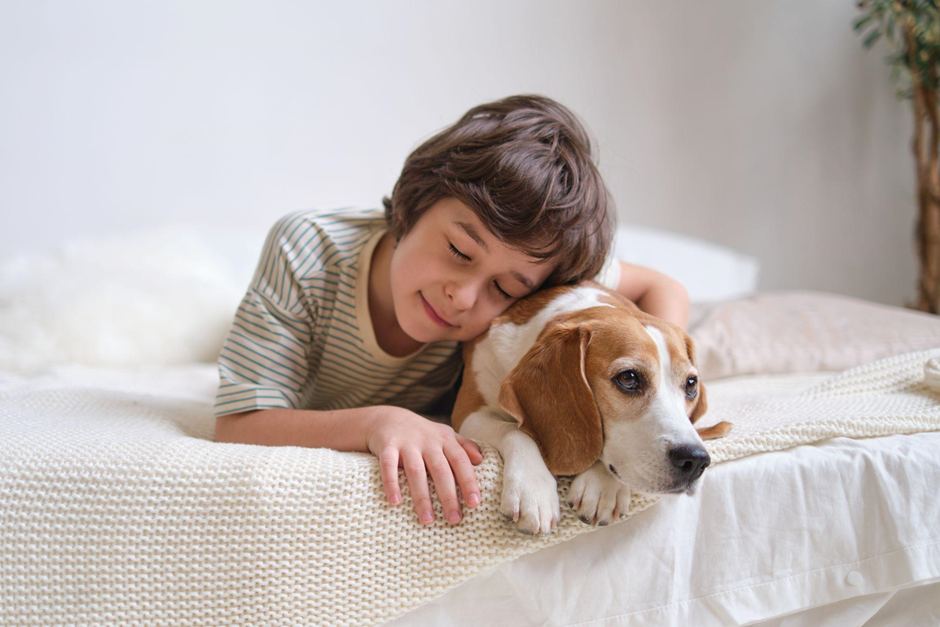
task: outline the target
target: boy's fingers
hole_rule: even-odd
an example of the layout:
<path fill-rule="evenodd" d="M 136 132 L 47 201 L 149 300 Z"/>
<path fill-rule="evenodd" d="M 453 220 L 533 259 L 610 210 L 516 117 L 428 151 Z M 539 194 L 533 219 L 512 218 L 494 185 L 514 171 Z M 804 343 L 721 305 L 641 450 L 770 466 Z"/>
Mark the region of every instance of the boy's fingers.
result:
<path fill-rule="evenodd" d="M 423 524 L 431 524 L 434 520 L 434 515 L 430 500 L 428 480 L 423 458 L 420 451 L 408 448 L 401 451 L 406 476 L 414 503 L 414 508 L 419 520 Z"/>
<path fill-rule="evenodd" d="M 389 502 L 395 505 L 401 502 L 400 489 L 398 478 L 399 458 L 399 452 L 397 448 L 390 446 L 384 451 L 380 460 L 380 467 L 384 491 Z"/>
<path fill-rule="evenodd" d="M 462 518 L 451 464 L 441 448 L 435 448 L 425 453 L 425 463 L 433 478 L 438 499 L 441 503 L 445 520 L 451 524 L 458 524 Z"/>
<path fill-rule="evenodd" d="M 475 473 L 463 448 L 451 446 L 445 449 L 449 461 L 461 490 L 465 502 L 471 507 L 475 507 L 479 505 L 481 501 L 479 488 L 475 477 Z"/>
<path fill-rule="evenodd" d="M 483 456 L 477 444 L 471 440 L 457 434 L 457 440 L 467 453 L 471 462 L 475 465 L 482 464 Z"/>

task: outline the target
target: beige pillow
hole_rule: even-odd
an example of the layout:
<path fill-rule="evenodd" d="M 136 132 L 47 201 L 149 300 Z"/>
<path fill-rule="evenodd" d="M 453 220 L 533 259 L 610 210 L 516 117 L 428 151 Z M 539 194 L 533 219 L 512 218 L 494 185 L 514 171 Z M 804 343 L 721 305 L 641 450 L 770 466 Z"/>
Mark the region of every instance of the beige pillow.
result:
<path fill-rule="evenodd" d="M 838 371 L 902 353 L 940 347 L 940 317 L 933 315 L 829 293 L 801 291 L 760 293 L 750 298 L 714 303 L 692 305 L 689 332 L 695 342 L 697 363 L 703 380 L 739 375 L 831 371 Z"/>

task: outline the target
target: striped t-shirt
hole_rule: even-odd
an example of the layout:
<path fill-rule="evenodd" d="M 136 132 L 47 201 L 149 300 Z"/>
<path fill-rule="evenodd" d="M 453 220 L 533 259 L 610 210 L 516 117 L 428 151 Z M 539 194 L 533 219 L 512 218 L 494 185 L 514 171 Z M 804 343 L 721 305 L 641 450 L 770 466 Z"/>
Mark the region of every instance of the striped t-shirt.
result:
<path fill-rule="evenodd" d="M 404 358 L 388 355 L 376 342 L 367 299 L 369 272 L 373 250 L 387 228 L 383 210 L 347 208 L 327 211 L 306 211 L 291 213 L 278 220 L 267 235 L 257 269 L 237 312 L 219 356 L 220 384 L 214 405 L 215 417 L 268 408 L 329 410 L 378 405 L 400 406 L 418 413 L 426 412 L 455 386 L 462 367 L 458 341 L 430 342 Z M 619 265 L 610 257 L 596 280 L 613 288 L 619 279 Z"/>

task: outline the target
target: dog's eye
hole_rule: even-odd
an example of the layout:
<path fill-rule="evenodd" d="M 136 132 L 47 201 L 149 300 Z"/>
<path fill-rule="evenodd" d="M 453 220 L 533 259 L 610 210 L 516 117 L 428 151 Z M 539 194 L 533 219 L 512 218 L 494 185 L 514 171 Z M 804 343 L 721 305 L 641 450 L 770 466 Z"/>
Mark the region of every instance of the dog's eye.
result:
<path fill-rule="evenodd" d="M 640 391 L 643 381 L 641 375 L 634 370 L 626 370 L 617 374 L 614 378 L 614 382 L 622 389 L 627 392 L 636 393 Z"/>
<path fill-rule="evenodd" d="M 697 392 L 697 388 L 698 378 L 695 376 L 690 376 L 686 381 L 685 390 L 687 398 L 691 400 L 696 396 Z"/>

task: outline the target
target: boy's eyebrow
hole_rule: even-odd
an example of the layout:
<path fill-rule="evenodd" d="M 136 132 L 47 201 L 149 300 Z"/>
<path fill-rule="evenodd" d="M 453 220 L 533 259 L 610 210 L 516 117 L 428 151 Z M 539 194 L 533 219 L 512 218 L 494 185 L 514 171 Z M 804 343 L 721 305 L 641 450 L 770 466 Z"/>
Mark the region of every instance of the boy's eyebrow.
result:
<path fill-rule="evenodd" d="M 455 224 L 461 227 L 466 233 L 470 237 L 485 251 L 490 252 L 486 244 L 472 224 L 457 221 Z M 510 274 L 527 288 L 527 289 L 532 290 L 534 286 L 533 282 L 523 275 L 515 271 L 511 271 Z"/>
<path fill-rule="evenodd" d="M 467 234 L 470 237 L 480 246 L 485 250 L 483 251 L 490 252 L 485 242 L 480 236 L 476 230 L 471 224 L 457 221 L 455 224 L 461 227 Z"/>

